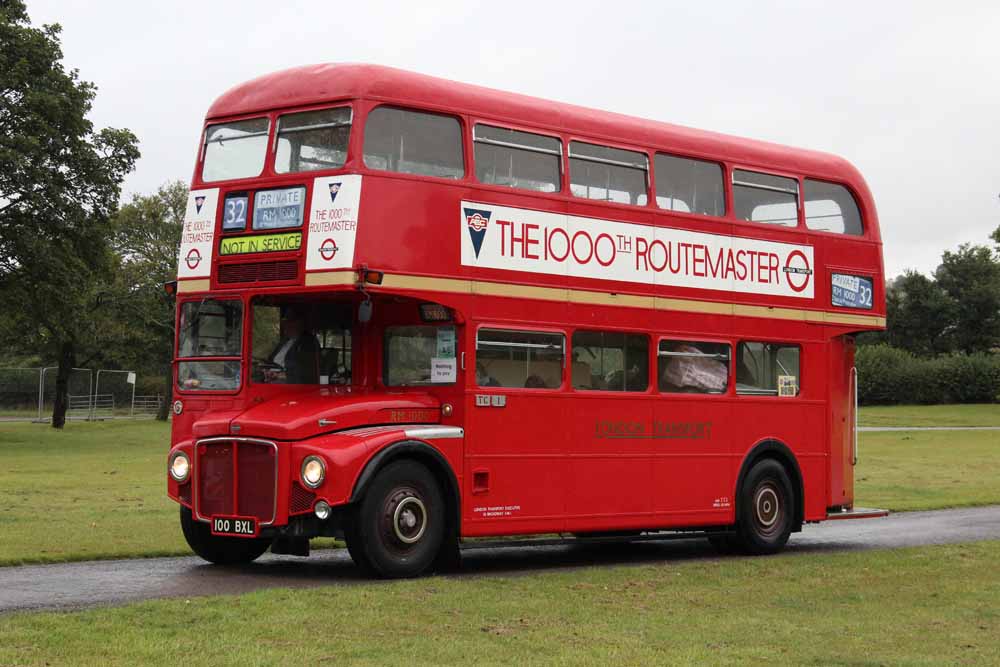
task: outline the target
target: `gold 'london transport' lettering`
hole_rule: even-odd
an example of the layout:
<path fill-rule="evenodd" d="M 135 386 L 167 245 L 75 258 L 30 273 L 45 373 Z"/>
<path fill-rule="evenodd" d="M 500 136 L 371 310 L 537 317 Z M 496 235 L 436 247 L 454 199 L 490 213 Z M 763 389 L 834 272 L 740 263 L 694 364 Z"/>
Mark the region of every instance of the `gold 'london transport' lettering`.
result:
<path fill-rule="evenodd" d="M 598 420 L 595 424 L 595 437 L 601 439 L 711 439 L 712 422 L 673 422 L 654 420 L 649 424 L 637 421 L 621 420 Z"/>

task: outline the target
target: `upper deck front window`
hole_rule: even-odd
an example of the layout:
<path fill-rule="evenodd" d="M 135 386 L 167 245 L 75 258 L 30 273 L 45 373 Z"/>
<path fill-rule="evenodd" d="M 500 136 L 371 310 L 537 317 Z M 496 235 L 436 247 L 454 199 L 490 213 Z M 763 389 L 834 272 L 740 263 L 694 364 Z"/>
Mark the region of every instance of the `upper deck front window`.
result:
<path fill-rule="evenodd" d="M 252 177 L 260 175 L 263 169 L 267 150 L 269 123 L 268 118 L 256 118 L 245 120 L 212 125 L 206 127 L 202 179 L 207 182 Z"/>
<path fill-rule="evenodd" d="M 276 173 L 291 173 L 342 168 L 346 161 L 352 117 L 351 107 L 337 108 L 283 115 L 278 119 L 275 169 Z"/>

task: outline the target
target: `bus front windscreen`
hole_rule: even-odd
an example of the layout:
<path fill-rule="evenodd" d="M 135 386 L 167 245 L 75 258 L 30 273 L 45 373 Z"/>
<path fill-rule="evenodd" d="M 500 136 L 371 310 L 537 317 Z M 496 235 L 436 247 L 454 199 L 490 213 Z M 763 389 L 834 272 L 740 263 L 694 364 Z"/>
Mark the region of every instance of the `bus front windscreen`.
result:
<path fill-rule="evenodd" d="M 241 301 L 207 299 L 184 303 L 181 307 L 178 331 L 178 387 L 183 390 L 231 391 L 239 388 L 240 382 L 243 307 Z"/>
<path fill-rule="evenodd" d="M 257 384 L 328 385 L 351 385 L 351 332 L 354 306 L 351 302 L 334 298 L 312 299 L 297 297 L 258 297 L 251 303 L 251 353 L 250 382 Z"/>

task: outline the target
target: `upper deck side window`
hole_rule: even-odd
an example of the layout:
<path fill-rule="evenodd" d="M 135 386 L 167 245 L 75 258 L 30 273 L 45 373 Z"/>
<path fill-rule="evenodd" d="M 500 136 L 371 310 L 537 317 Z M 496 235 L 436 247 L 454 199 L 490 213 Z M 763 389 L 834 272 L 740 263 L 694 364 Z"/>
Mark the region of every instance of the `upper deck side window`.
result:
<path fill-rule="evenodd" d="M 838 184 L 810 179 L 804 179 L 804 190 L 805 221 L 808 229 L 860 236 L 865 234 L 858 205 L 853 196 L 847 188 Z"/>
<path fill-rule="evenodd" d="M 636 205 L 645 205 L 647 201 L 648 171 L 648 157 L 644 153 L 571 140 L 569 148 L 570 189 L 572 194 L 578 197 Z"/>
<path fill-rule="evenodd" d="M 202 179 L 207 182 L 259 176 L 263 169 L 266 156 L 269 128 L 269 118 L 262 117 L 210 125 L 206 128 L 204 137 Z"/>
<path fill-rule="evenodd" d="M 476 179 L 482 183 L 525 189 L 540 192 L 558 192 L 560 188 L 562 144 L 559 138 L 477 123 L 473 128 L 474 151 Z"/>
<path fill-rule="evenodd" d="M 741 220 L 794 227 L 798 225 L 798 183 L 795 179 L 758 172 L 736 169 L 733 173 L 733 192 L 735 215 Z"/>
<path fill-rule="evenodd" d="M 363 153 L 365 166 L 371 169 L 455 179 L 463 178 L 464 172 L 461 126 L 456 118 L 439 114 L 413 111 L 390 107 L 378 107 L 369 113 L 366 122 Z"/>
<path fill-rule="evenodd" d="M 280 174 L 341 168 L 345 164 L 352 119 L 351 107 L 338 107 L 283 115 L 278 118 L 275 149 L 275 171 Z"/>
<path fill-rule="evenodd" d="M 656 199 L 657 206 L 662 209 L 721 217 L 725 215 L 725 198 L 722 166 L 717 163 L 661 153 L 657 153 L 654 158 Z"/>

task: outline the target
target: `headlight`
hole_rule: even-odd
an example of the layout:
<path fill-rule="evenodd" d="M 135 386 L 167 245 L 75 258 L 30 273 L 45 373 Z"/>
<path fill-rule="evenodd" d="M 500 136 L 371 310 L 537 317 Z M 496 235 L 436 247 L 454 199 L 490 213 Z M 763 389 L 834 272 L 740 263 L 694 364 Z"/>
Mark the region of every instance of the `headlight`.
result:
<path fill-rule="evenodd" d="M 185 453 L 178 451 L 173 454 L 170 459 L 168 468 L 172 478 L 179 483 L 183 483 L 188 479 L 190 472 L 190 462 L 188 457 Z"/>
<path fill-rule="evenodd" d="M 323 482 L 325 478 L 326 465 L 323 459 L 318 456 L 312 455 L 304 458 L 301 469 L 300 474 L 303 483 L 310 488 L 318 488 Z"/>

